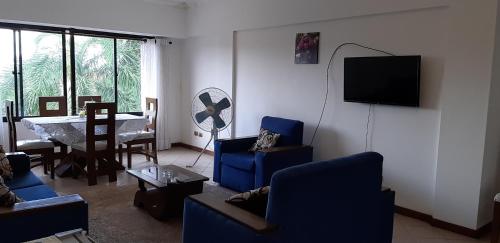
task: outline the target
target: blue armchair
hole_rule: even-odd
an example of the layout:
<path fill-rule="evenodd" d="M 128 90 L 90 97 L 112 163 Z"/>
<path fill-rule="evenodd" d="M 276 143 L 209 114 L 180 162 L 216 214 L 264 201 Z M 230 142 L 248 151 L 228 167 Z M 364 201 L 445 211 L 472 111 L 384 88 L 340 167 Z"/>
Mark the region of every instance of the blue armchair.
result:
<path fill-rule="evenodd" d="M 215 141 L 214 170 L 213 180 L 223 186 L 238 191 L 245 191 L 256 188 L 269 185 L 272 174 L 278 170 L 303 163 L 312 161 L 313 147 L 302 145 L 303 129 L 303 122 L 299 121 L 266 116 L 262 120 L 261 127 L 270 131 L 281 134 L 275 147 L 263 151 L 251 152 L 248 151 L 257 139 L 258 136 L 234 139 L 220 139 Z"/>
<path fill-rule="evenodd" d="M 183 243 L 212 242 L 283 242 L 292 243 L 297 242 L 380 243 L 392 243 L 394 204 L 395 193 L 389 189 L 381 189 L 383 156 L 374 152 L 369 152 L 329 161 L 309 163 L 280 170 L 273 175 L 271 182 L 271 188 L 265 218 L 250 213 L 208 193 L 195 195 L 185 198 L 183 234 Z"/>

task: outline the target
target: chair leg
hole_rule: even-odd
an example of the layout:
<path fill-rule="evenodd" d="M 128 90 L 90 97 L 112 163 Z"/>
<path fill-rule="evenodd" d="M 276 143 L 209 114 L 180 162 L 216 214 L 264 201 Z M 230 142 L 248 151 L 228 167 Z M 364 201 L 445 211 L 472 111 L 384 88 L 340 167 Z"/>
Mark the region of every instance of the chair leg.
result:
<path fill-rule="evenodd" d="M 73 154 L 71 157 L 72 157 L 72 166 L 71 164 L 72 177 L 73 179 L 77 179 L 78 178 L 78 174 L 76 164 L 78 163 L 77 159 L 78 159 L 76 155 Z"/>
<path fill-rule="evenodd" d="M 153 142 L 152 145 L 152 154 L 154 155 L 153 160 L 155 164 L 158 164 L 158 160 L 157 149 L 156 142 Z"/>
<path fill-rule="evenodd" d="M 61 145 L 60 150 L 60 152 L 63 156 L 62 155 L 63 159 L 65 155 L 66 156 L 68 153 L 68 146 L 66 145 Z"/>
<path fill-rule="evenodd" d="M 43 167 L 44 173 L 46 176 L 48 173 L 48 161 L 47 159 L 43 154 L 41 159 Z"/>
<path fill-rule="evenodd" d="M 119 161 L 120 165 L 123 165 L 123 146 L 124 145 L 120 144 L 118 146 L 118 151 Z"/>
<path fill-rule="evenodd" d="M 113 164 L 115 160 L 114 155 L 114 154 L 111 155 L 107 157 L 109 158 L 106 158 L 107 161 L 106 165 L 106 169 L 108 173 L 109 181 L 109 182 L 113 182 L 117 181 L 117 177 L 116 168 L 114 164 Z"/>
<path fill-rule="evenodd" d="M 95 158 L 88 158 L 86 159 L 87 165 L 87 169 L 88 185 L 91 186 L 96 185 L 97 183 L 96 164 L 95 165 L 96 161 Z"/>
<path fill-rule="evenodd" d="M 44 154 L 43 157 L 45 157 L 46 165 L 47 169 L 50 171 L 50 175 L 51 179 L 55 179 L 55 161 L 54 154 L 47 153 L 49 154 Z"/>
<path fill-rule="evenodd" d="M 128 144 L 127 145 L 127 165 L 128 169 L 131 169 L 132 157 L 132 145 Z"/>
<path fill-rule="evenodd" d="M 147 154 L 148 154 L 150 150 L 149 145 L 149 143 L 145 143 L 147 144 L 144 144 L 145 151 L 147 152 L 146 154 L 146 159 L 147 161 L 151 161 L 151 157 L 148 155 Z"/>
<path fill-rule="evenodd" d="M 498 202 L 495 200 L 494 204 L 494 208 L 492 226 L 491 239 L 491 243 L 498 243 L 498 241 L 500 237 L 500 202 Z"/>

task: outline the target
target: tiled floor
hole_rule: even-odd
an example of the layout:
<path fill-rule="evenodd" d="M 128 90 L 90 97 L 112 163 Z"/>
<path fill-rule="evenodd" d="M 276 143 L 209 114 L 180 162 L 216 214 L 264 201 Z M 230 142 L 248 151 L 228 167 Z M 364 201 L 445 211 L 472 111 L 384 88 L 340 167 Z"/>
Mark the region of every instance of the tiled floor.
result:
<path fill-rule="evenodd" d="M 474 239 L 433 227 L 426 223 L 415 219 L 395 214 L 394 237 L 393 243 L 450 243 L 454 242 L 459 243 L 464 243 L 489 242 L 488 236 L 481 239 Z M 70 178 L 56 178 L 56 180 L 51 180 L 48 176 L 44 175 L 39 166 L 34 171 L 44 179 L 47 183 L 55 188 L 60 194 L 67 194 L 78 193 L 82 191 L 98 191 L 104 187 L 108 187 L 128 185 L 137 183 L 136 179 L 130 176 L 123 171 L 119 172 L 117 183 L 108 183 L 106 175 L 99 177 L 97 186 L 88 187 L 85 178 L 81 178 L 77 180 Z M 198 153 L 184 148 L 173 148 L 167 151 L 163 151 L 159 153 L 159 164 L 173 164 L 184 167 L 187 165 L 192 164 L 198 155 Z M 213 168 L 213 157 L 208 155 L 203 155 L 195 167 L 189 170 L 202 174 L 208 177 L 212 178 Z M 133 157 L 133 167 L 138 168 L 149 164 L 143 156 L 138 155 Z M 211 180 L 207 183 L 215 184 Z"/>

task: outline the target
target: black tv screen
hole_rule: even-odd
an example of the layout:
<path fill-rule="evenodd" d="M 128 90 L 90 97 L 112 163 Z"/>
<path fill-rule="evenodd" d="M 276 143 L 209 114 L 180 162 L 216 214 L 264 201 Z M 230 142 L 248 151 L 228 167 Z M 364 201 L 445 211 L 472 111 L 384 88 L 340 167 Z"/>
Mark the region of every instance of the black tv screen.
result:
<path fill-rule="evenodd" d="M 380 57 L 376 57 L 359 57 L 345 58 L 344 67 L 344 101 L 349 102 L 355 102 L 406 106 L 419 107 L 420 79 L 420 70 L 421 56 L 386 56 Z"/>

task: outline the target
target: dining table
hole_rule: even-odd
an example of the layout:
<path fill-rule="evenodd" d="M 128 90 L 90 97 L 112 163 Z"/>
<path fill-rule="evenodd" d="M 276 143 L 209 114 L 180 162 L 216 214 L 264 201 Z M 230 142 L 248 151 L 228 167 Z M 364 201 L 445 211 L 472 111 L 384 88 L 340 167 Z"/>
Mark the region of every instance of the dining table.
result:
<path fill-rule="evenodd" d="M 47 140 L 57 141 L 69 146 L 85 142 L 86 140 L 86 124 L 87 118 L 78 116 L 56 116 L 52 117 L 28 117 L 21 120 L 22 125 L 33 132 L 42 139 Z M 139 132 L 143 130 L 148 123 L 148 119 L 143 116 L 139 116 L 128 114 L 115 114 L 115 121 L 116 141 L 117 145 L 123 143 L 130 141 L 137 138 L 133 136 L 134 132 Z M 56 174 L 61 177 L 67 174 L 71 156 L 69 155 L 64 159 L 62 160 L 56 168 Z M 106 134 L 106 125 L 101 125 L 96 127 L 96 134 Z M 96 119 L 107 117 L 106 113 L 101 115 L 96 115 Z M 117 136 L 122 133 L 127 133 L 127 136 Z M 122 164 L 117 166 L 123 168 Z"/>

